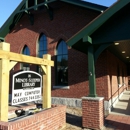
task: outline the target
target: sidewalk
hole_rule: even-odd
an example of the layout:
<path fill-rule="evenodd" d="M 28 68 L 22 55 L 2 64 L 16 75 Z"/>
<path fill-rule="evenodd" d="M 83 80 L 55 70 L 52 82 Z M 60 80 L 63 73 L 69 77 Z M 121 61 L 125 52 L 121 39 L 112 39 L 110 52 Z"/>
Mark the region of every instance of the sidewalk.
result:
<path fill-rule="evenodd" d="M 119 100 L 116 104 L 111 113 L 112 114 L 118 114 L 126 116 L 125 115 L 127 116 L 130 115 L 130 90 L 126 91 L 125 91 Z"/>
<path fill-rule="evenodd" d="M 115 114 L 111 114 L 105 119 L 106 121 L 107 126 L 106 127 L 108 126 L 114 128 L 112 129 L 110 130 L 130 130 L 130 116 L 126 116 L 122 115 L 118 114 L 120 115 Z"/>
<path fill-rule="evenodd" d="M 106 120 L 106 122 L 110 127 L 111 125 L 114 129 L 115 130 L 130 130 L 130 91 L 125 91 L 122 96 L 116 104 L 111 113 L 107 116 L 105 120 Z"/>

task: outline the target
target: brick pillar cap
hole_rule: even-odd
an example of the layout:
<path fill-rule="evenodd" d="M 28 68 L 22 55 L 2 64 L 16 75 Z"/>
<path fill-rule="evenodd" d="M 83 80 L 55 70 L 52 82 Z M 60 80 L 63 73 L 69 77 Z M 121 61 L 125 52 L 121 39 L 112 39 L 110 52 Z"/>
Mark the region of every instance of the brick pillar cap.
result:
<path fill-rule="evenodd" d="M 104 99 L 104 97 L 82 97 L 83 100 L 89 100 L 100 101 Z"/>

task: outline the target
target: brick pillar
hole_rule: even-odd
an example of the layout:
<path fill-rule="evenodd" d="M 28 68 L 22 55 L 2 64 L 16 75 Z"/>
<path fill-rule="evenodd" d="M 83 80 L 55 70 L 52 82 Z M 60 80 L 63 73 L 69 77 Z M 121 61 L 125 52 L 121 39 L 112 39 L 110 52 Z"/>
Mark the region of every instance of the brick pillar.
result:
<path fill-rule="evenodd" d="M 83 97 L 82 100 L 82 125 L 83 127 L 92 129 L 101 130 L 103 128 L 104 124 L 104 98 L 102 97 Z"/>

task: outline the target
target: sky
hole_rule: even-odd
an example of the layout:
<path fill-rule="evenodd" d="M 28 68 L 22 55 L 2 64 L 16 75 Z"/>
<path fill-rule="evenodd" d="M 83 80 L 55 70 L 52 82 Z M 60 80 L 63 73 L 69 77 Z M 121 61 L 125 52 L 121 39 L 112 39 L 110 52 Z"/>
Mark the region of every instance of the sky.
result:
<path fill-rule="evenodd" d="M 13 12 L 16 8 L 21 2 L 23 0 L 12 0 L 14 1 L 8 0 L 1 0 L 0 13 L 0 27 L 1 27 Z M 83 0 L 86 1 L 97 4 L 102 5 L 109 7 L 110 6 L 118 0 Z"/>

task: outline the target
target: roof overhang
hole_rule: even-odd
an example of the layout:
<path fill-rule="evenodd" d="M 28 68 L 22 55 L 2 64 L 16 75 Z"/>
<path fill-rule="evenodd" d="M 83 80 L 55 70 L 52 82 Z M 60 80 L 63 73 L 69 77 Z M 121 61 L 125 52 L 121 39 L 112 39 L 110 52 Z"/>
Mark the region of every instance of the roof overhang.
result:
<path fill-rule="evenodd" d="M 87 54 L 87 49 L 90 44 L 94 45 L 95 49 L 96 50 L 101 44 L 103 45 L 107 44 L 106 45 L 108 49 L 122 60 L 127 63 L 129 63 L 130 60 L 129 60 L 128 56 L 130 56 L 130 37 L 129 33 L 130 27 L 129 23 L 130 23 L 129 15 L 130 9 L 130 1 L 128 0 L 122 0 L 118 1 L 110 7 L 81 30 L 67 41 L 67 44 L 73 48 Z M 118 42 L 119 43 L 118 46 L 114 44 Z M 122 53 L 122 51 L 125 51 L 125 53 Z"/>

